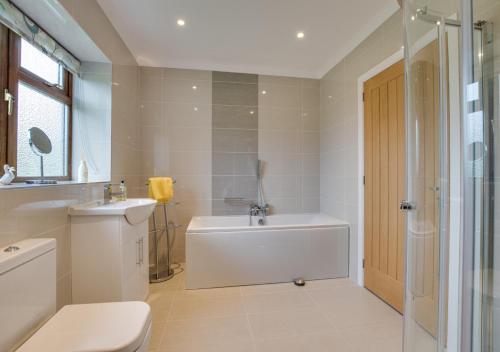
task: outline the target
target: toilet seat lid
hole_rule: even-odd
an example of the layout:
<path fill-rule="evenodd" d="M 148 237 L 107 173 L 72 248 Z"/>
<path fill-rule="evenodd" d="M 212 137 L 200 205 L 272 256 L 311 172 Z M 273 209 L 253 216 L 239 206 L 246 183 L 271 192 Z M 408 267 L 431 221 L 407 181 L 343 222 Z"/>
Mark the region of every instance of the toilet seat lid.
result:
<path fill-rule="evenodd" d="M 88 352 L 132 352 L 137 350 L 142 344 L 151 323 L 150 307 L 145 302 L 120 302 L 89 304 L 71 305 L 65 306 L 56 314 L 17 350 L 21 352 L 42 351 L 63 352 L 71 351 Z"/>

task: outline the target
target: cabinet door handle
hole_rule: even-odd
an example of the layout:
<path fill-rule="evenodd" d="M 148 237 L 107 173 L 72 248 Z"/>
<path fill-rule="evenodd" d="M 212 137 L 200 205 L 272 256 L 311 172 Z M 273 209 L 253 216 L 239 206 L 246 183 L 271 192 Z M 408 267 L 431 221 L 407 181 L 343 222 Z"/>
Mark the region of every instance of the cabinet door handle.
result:
<path fill-rule="evenodd" d="M 138 240 L 136 241 L 137 247 L 137 255 L 136 264 L 139 265 L 141 264 L 141 259 L 140 240 Z"/>
<path fill-rule="evenodd" d="M 141 238 L 140 241 L 140 263 L 143 264 L 144 260 L 143 261 L 144 257 L 144 252 L 143 254 L 144 248 L 144 238 Z"/>

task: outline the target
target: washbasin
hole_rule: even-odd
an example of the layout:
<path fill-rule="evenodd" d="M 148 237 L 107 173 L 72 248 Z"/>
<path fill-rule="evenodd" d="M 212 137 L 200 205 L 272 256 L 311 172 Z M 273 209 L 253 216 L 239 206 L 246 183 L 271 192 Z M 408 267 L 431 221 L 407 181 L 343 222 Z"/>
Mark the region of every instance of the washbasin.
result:
<path fill-rule="evenodd" d="M 132 198 L 124 201 L 114 201 L 106 204 L 102 201 L 93 202 L 70 207 L 69 210 L 69 215 L 74 216 L 124 216 L 131 225 L 139 224 L 147 220 L 154 210 L 156 205 L 157 201 L 149 198 Z"/>

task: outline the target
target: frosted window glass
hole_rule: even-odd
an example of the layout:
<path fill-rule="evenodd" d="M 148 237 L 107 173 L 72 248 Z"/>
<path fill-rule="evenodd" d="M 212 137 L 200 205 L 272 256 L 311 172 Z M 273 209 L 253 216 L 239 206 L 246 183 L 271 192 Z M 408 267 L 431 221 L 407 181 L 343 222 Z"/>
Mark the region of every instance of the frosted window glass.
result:
<path fill-rule="evenodd" d="M 20 82 L 18 86 L 18 96 L 17 157 L 17 172 L 19 177 L 36 177 L 40 176 L 40 158 L 34 154 L 29 145 L 29 129 L 33 127 L 37 127 L 44 131 L 50 139 L 52 143 L 52 152 L 44 157 L 44 176 L 67 176 L 68 144 L 68 126 L 67 107 L 66 105 L 43 94 L 35 90 L 28 85 Z"/>
<path fill-rule="evenodd" d="M 56 84 L 62 86 L 62 69 L 60 65 L 24 39 L 21 39 L 21 67 L 29 71 L 38 76 L 47 82 L 52 84 Z"/>

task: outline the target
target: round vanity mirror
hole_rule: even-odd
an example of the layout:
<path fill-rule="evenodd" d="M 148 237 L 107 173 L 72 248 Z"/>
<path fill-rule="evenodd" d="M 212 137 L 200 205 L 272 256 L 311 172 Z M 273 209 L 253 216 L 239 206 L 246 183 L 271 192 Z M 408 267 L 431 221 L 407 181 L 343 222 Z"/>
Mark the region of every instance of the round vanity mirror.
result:
<path fill-rule="evenodd" d="M 54 180 L 48 180 L 44 178 L 44 168 L 43 159 L 44 155 L 50 154 L 52 151 L 52 144 L 49 138 L 45 132 L 39 128 L 35 127 L 29 129 L 30 138 L 29 139 L 29 144 L 32 150 L 36 155 L 40 157 L 40 179 L 34 180 L 29 180 L 25 183 L 32 184 L 53 184 L 58 183 Z"/>
<path fill-rule="evenodd" d="M 50 140 L 44 131 L 36 127 L 29 128 L 30 137 L 29 142 L 30 146 L 34 153 L 40 156 L 51 153 L 52 149 L 52 145 Z"/>

